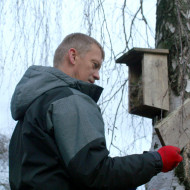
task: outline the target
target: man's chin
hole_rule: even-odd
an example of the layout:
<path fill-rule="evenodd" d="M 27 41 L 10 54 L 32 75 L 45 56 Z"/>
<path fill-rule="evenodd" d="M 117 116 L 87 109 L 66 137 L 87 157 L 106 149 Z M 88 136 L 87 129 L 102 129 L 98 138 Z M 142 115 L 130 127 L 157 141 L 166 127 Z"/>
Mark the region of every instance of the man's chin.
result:
<path fill-rule="evenodd" d="M 88 81 L 89 83 L 94 84 L 94 81 Z"/>

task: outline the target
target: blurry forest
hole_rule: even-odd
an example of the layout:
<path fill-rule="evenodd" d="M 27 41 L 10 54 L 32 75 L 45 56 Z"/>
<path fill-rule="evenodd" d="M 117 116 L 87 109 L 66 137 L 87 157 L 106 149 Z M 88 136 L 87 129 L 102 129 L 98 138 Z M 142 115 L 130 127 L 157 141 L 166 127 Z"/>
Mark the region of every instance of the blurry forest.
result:
<path fill-rule="evenodd" d="M 105 60 L 101 69 L 100 80 L 97 84 L 104 87 L 104 91 L 98 103 L 100 106 L 104 117 L 107 145 L 111 156 L 121 156 L 136 153 L 141 153 L 150 148 L 152 137 L 152 125 L 151 120 L 128 114 L 128 70 L 126 65 L 115 64 L 115 60 L 130 49 L 134 47 L 138 47 L 155 48 L 155 24 L 156 0 L 139 0 L 135 1 L 129 0 L 72 0 L 68 1 L 64 0 L 53 0 L 49 1 L 41 0 L 33 0 L 29 1 L 19 0 L 1 0 L 0 4 L 0 97 L 0 162 L 0 190 L 8 189 L 8 154 L 7 150 L 10 137 L 15 126 L 16 122 L 12 120 L 10 112 L 10 100 L 15 87 L 25 71 L 31 65 L 39 65 L 52 66 L 53 55 L 56 48 L 66 35 L 75 32 L 82 32 L 96 38 L 104 47 L 106 54 Z M 137 189 L 144 189 L 144 186 Z"/>

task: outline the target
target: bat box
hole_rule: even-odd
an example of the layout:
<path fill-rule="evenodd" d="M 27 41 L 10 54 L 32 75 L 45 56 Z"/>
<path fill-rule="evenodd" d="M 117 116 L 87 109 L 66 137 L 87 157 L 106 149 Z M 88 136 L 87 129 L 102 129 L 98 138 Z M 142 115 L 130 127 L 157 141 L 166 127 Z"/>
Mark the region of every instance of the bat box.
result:
<path fill-rule="evenodd" d="M 145 117 L 152 118 L 156 116 L 161 114 L 161 111 L 169 111 L 169 104 L 168 81 L 168 58 L 169 50 L 165 49 L 156 49 L 138 48 L 134 48 L 129 51 L 117 59 L 115 63 L 124 63 L 129 67 L 128 72 L 129 81 L 128 85 L 129 89 L 129 113 Z"/>

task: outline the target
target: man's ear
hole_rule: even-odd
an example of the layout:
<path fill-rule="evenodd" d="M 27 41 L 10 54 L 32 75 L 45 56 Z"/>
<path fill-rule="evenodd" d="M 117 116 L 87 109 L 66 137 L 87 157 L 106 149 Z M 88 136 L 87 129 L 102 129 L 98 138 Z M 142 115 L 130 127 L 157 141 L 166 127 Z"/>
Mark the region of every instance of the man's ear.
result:
<path fill-rule="evenodd" d="M 69 58 L 69 60 L 71 64 L 75 64 L 76 58 L 76 53 L 77 55 L 76 49 L 72 48 L 70 48 L 68 52 Z"/>

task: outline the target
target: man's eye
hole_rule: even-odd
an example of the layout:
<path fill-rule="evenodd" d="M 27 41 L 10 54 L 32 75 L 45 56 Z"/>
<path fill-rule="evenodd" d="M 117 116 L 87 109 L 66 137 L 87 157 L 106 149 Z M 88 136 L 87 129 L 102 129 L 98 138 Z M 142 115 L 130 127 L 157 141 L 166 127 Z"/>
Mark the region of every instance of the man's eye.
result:
<path fill-rule="evenodd" d="M 99 65 L 98 64 L 94 62 L 93 65 L 93 66 L 95 69 L 99 68 Z"/>

